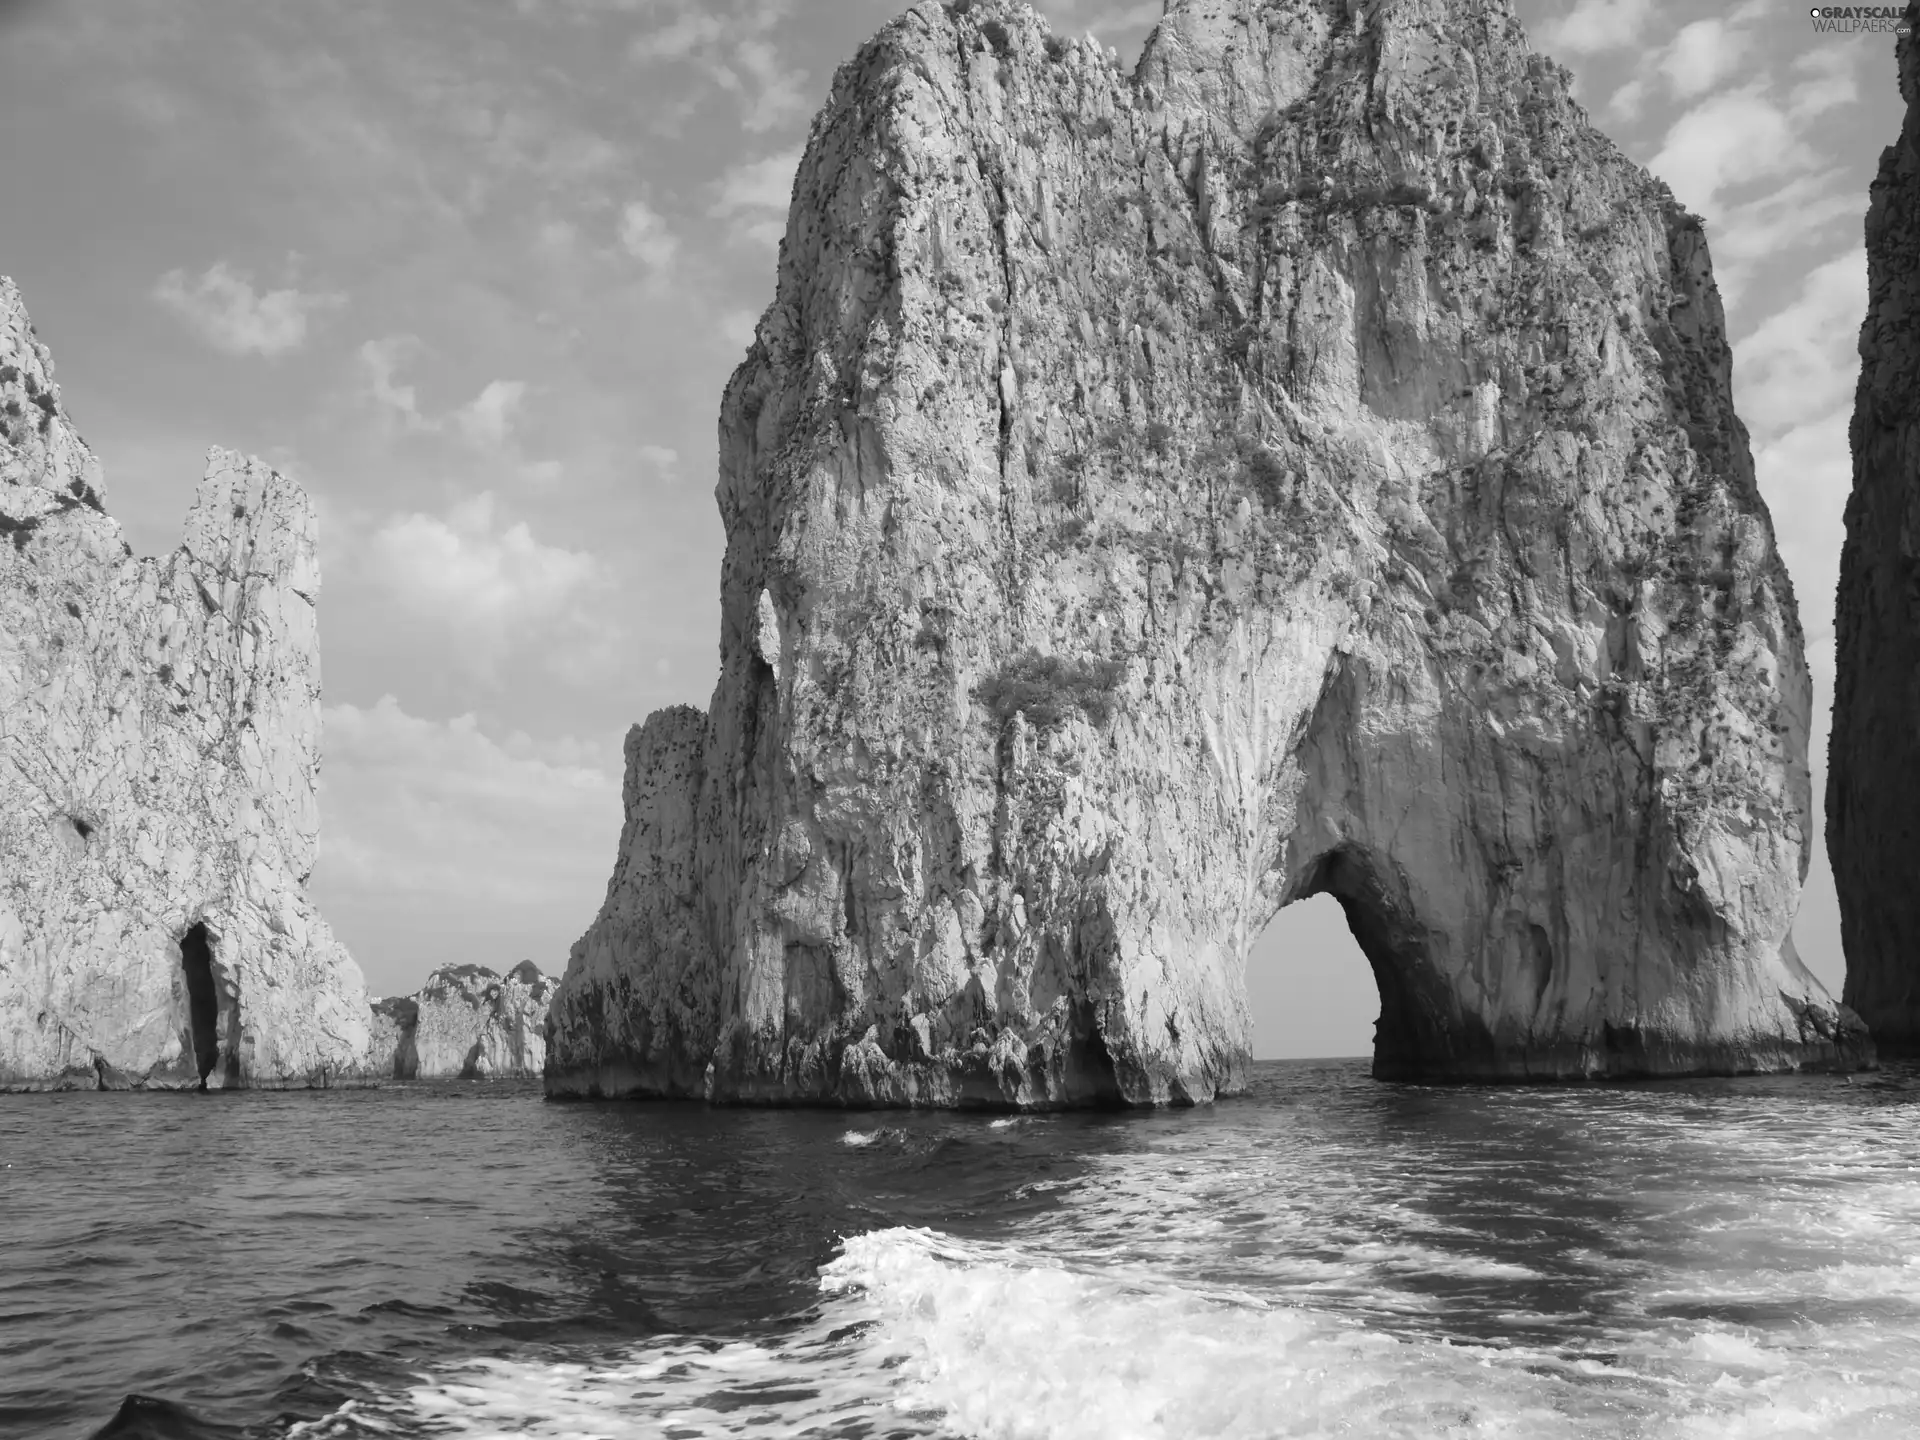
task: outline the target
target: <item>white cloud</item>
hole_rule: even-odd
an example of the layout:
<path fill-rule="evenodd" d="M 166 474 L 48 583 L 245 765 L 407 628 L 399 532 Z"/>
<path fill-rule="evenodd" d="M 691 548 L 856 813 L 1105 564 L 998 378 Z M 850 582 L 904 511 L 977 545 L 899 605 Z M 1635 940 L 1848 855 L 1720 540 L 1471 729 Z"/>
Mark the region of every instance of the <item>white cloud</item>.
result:
<path fill-rule="evenodd" d="M 630 44 L 629 53 L 637 63 L 696 66 L 712 84 L 736 97 L 742 104 L 741 124 L 750 132 L 763 133 L 804 117 L 811 105 L 805 90 L 808 72 L 787 62 L 790 48 L 773 43 L 768 34 L 791 8 L 785 0 L 761 0 L 727 15 L 711 5 L 684 5 L 667 22 L 641 34 Z"/>
<path fill-rule="evenodd" d="M 750 132 L 763 133 L 805 116 L 812 107 L 805 86 L 809 76 L 806 70 L 785 66 L 776 47 L 762 38 L 742 41 L 734 52 L 735 67 L 719 71 L 721 85 L 741 95 L 746 104 L 741 125 Z"/>
<path fill-rule="evenodd" d="M 1868 47 L 1843 45 L 1814 46 L 1797 59 L 1793 69 L 1800 78 L 1789 93 L 1788 108 L 1796 120 L 1803 122 L 1826 111 L 1852 104 L 1859 99 L 1858 55 L 1867 51 Z"/>
<path fill-rule="evenodd" d="M 593 746 L 569 737 L 542 743 L 518 732 L 496 741 L 471 713 L 440 722 L 410 715 L 389 694 L 367 708 L 344 703 L 324 708 L 323 828 L 315 880 L 330 891 L 409 904 L 457 903 L 463 910 L 535 907 L 551 912 L 565 929 L 584 929 L 600 901 L 621 826 L 619 758 L 611 746 Z"/>
<path fill-rule="evenodd" d="M 496 380 L 488 383 L 474 399 L 454 413 L 455 425 L 471 444 L 486 449 L 497 449 L 505 444 L 512 430 L 517 412 L 526 394 L 527 386 L 522 381 Z"/>
<path fill-rule="evenodd" d="M 298 348 L 307 337 L 309 315 L 344 303 L 344 295 L 303 291 L 292 287 L 256 293 L 250 274 L 233 269 L 224 261 L 217 261 L 190 285 L 183 269 L 168 270 L 155 284 L 153 297 L 184 320 L 208 343 L 227 354 L 274 356 Z"/>
<path fill-rule="evenodd" d="M 678 239 L 662 216 L 642 199 L 628 202 L 621 213 L 619 234 L 622 246 L 653 273 L 659 275 L 670 267 L 678 250 Z"/>
<path fill-rule="evenodd" d="M 684 61 L 702 50 L 716 46 L 725 39 L 730 27 L 728 18 L 708 9 L 684 8 L 666 23 L 636 37 L 630 44 L 629 53 L 637 62 Z"/>
<path fill-rule="evenodd" d="M 759 312 L 746 309 L 737 309 L 726 312 L 717 321 L 717 330 L 721 338 L 736 348 L 744 350 L 751 346 L 756 335 L 759 319 Z"/>
<path fill-rule="evenodd" d="M 1756 86 L 1714 94 L 1682 115 L 1669 130 L 1663 145 L 1648 167 L 1667 181 L 1682 204 L 1715 221 L 1722 190 L 1809 168 L 1813 161 L 1787 114 Z"/>
<path fill-rule="evenodd" d="M 358 361 L 367 392 L 378 405 L 394 414 L 408 429 L 429 429 L 438 428 L 420 410 L 416 391 L 411 384 L 400 383 L 397 377 L 401 367 L 419 354 L 424 348 L 416 336 L 397 334 L 364 342 L 358 352 Z"/>
<path fill-rule="evenodd" d="M 1652 0 L 1580 0 L 1565 17 L 1543 27 L 1539 38 L 1540 48 L 1549 52 L 1583 55 L 1644 44 L 1649 20 L 1654 12 Z"/>
<path fill-rule="evenodd" d="M 1850 251 L 1809 272 L 1797 299 L 1765 320 L 1735 348 L 1737 396 L 1740 409 L 1769 434 L 1779 434 L 1850 406 L 1859 369 L 1857 342 L 1867 303 L 1867 262 L 1864 250 Z"/>
<path fill-rule="evenodd" d="M 372 534 L 364 559 L 373 579 L 411 615 L 445 628 L 454 640 L 458 656 L 481 675 L 491 675 L 500 656 L 513 645 L 536 634 L 551 645 L 588 625 L 577 612 L 583 597 L 607 583 L 600 564 L 592 555 L 540 543 L 524 521 L 502 525 L 491 491 L 454 506 L 444 518 L 415 512 L 394 517 Z"/>
<path fill-rule="evenodd" d="M 1609 115 L 1624 122 L 1630 122 L 1638 119 L 1645 102 L 1646 94 L 1645 80 L 1636 78 L 1621 85 L 1607 102 L 1606 110 Z"/>
<path fill-rule="evenodd" d="M 557 483 L 564 473 L 565 466 L 559 459 L 543 459 L 526 463 L 521 472 L 524 479 L 537 487 L 546 487 Z"/>
<path fill-rule="evenodd" d="M 742 162 L 728 169 L 715 184 L 716 195 L 709 212 L 714 218 L 740 221 L 744 237 L 766 245 L 777 245 L 784 233 L 794 180 L 802 152 L 798 147 L 755 160 Z"/>
<path fill-rule="evenodd" d="M 1742 68 L 1748 41 L 1746 31 L 1732 27 L 1724 17 L 1695 21 L 1683 27 L 1662 56 L 1660 65 L 1675 93 L 1682 97 L 1692 97 L 1712 89 L 1724 79 Z"/>
<path fill-rule="evenodd" d="M 660 479 L 671 483 L 677 479 L 678 453 L 673 448 L 651 443 L 639 445 L 639 457 Z"/>

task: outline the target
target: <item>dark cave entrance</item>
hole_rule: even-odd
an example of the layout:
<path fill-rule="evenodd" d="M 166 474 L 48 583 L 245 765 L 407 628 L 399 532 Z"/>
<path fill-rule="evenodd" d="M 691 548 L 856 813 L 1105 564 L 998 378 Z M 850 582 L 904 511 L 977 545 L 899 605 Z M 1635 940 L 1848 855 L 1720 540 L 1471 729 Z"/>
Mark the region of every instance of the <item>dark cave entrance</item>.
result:
<path fill-rule="evenodd" d="M 198 922 L 181 938 L 180 947 L 188 994 L 191 1037 L 199 1081 L 203 1088 L 218 1059 L 218 998 L 212 970 L 212 949 L 205 922 Z"/>

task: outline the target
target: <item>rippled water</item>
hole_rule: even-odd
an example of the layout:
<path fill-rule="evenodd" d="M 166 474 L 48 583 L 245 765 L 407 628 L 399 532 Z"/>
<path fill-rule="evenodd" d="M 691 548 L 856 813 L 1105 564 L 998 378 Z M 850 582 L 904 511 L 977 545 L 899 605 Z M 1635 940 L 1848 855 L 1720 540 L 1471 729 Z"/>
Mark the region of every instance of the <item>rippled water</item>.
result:
<path fill-rule="evenodd" d="M 320 1094 L 65 1095 L 0 1098 L 0 1434 L 84 1438 L 109 1425 L 129 1394 L 166 1402 L 130 1406 L 110 1433 L 126 1436 L 903 1436 L 1910 1437 L 1920 1433 L 1920 1073 L 1539 1090 L 1376 1086 L 1358 1061 L 1261 1065 L 1253 1095 L 1194 1112 L 1023 1117 L 710 1110 L 696 1105 L 545 1105 L 531 1086 L 430 1085 Z"/>

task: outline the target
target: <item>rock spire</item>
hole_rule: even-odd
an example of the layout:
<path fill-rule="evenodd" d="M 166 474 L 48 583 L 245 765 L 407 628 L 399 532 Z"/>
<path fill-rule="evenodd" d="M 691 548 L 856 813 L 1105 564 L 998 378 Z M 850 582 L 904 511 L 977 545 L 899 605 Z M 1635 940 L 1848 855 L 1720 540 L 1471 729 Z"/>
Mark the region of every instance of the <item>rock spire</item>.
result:
<path fill-rule="evenodd" d="M 298 486 L 255 460 L 212 449 L 179 549 L 164 559 L 134 559 L 105 508 L 100 466 L 69 421 L 46 347 L 37 341 L 15 285 L 0 277 L 0 1088 L 325 1085 L 364 1066 L 370 1030 L 361 972 L 304 895 L 318 834 L 319 660 L 314 607 L 319 587 L 314 509 Z"/>

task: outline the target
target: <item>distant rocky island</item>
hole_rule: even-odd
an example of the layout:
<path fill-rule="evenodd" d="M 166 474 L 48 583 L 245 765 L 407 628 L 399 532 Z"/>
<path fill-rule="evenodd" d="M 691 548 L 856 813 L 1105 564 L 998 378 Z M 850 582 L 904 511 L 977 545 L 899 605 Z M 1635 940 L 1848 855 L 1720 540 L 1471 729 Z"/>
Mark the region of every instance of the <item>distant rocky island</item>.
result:
<path fill-rule="evenodd" d="M 479 1079 L 536 1078 L 542 1074 L 545 1056 L 545 1026 L 553 983 L 530 959 L 512 968 L 504 977 L 472 963 L 438 967 L 412 996 L 377 999 L 372 1004 L 373 1036 L 367 1069 L 371 1076 L 401 1080 L 444 1078 Z"/>
<path fill-rule="evenodd" d="M 1338 898 L 1379 984 L 1374 1074 L 1401 1079 L 1542 1080 L 1870 1066 L 1867 1031 L 1799 962 L 1790 937 L 1810 845 L 1809 680 L 1795 603 L 1730 394 L 1730 356 L 1701 221 L 1588 123 L 1561 68 L 1531 50 L 1503 0 L 1412 0 L 1368 6 L 1175 0 L 1130 76 L 1098 44 L 1059 36 L 1022 4 L 920 3 L 840 69 L 796 175 L 776 294 L 720 406 L 721 672 L 709 708 L 660 711 L 627 737 L 626 823 L 604 907 L 573 953 L 550 1010 L 550 1095 L 682 1095 L 741 1101 L 1020 1106 L 1202 1102 L 1246 1085 L 1250 1052 L 1243 972 L 1249 944 L 1282 905 L 1321 892 Z"/>

